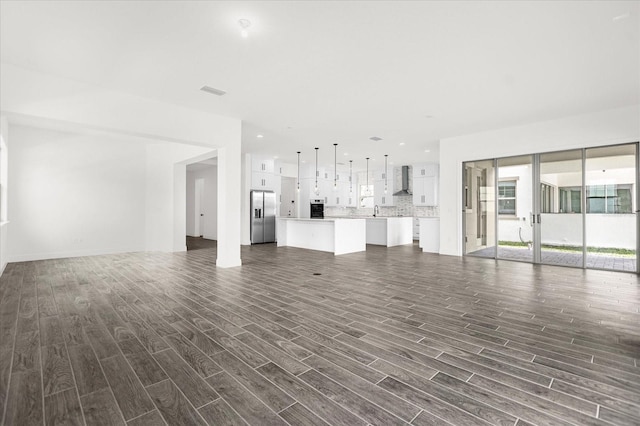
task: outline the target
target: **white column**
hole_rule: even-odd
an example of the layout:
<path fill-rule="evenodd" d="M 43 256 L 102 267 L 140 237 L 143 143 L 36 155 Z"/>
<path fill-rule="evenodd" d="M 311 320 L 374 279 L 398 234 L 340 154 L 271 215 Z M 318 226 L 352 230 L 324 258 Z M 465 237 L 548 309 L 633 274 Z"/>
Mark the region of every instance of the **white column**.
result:
<path fill-rule="evenodd" d="M 218 150 L 218 223 L 217 257 L 216 265 L 223 268 L 241 266 L 241 259 L 240 247 L 241 241 L 241 198 L 242 194 L 241 177 L 241 154 L 240 143 L 236 144 L 230 144 Z"/>
<path fill-rule="evenodd" d="M 0 222 L 0 275 L 2 275 L 8 261 L 7 244 L 8 212 L 7 206 L 8 194 L 8 130 L 8 121 L 6 117 L 0 117 L 0 197 L 1 201 Z"/>

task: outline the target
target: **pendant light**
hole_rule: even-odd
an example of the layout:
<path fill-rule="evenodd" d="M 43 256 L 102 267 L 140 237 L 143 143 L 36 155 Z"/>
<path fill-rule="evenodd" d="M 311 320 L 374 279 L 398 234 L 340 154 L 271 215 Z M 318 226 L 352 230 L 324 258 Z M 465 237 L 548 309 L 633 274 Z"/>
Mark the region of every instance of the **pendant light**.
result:
<path fill-rule="evenodd" d="M 337 190 L 337 145 L 339 144 L 335 143 L 333 144 L 334 146 L 334 190 Z"/>
<path fill-rule="evenodd" d="M 297 190 L 299 193 L 300 189 L 300 156 L 301 152 L 299 151 L 297 151 Z"/>
<path fill-rule="evenodd" d="M 367 157 L 366 160 L 366 195 L 369 195 L 369 157 Z"/>
<path fill-rule="evenodd" d="M 315 192 L 317 196 L 319 192 L 318 189 L 318 152 L 319 148 L 317 146 L 315 149 Z"/>
<path fill-rule="evenodd" d="M 349 183 L 349 192 L 352 193 L 352 166 L 353 160 L 349 160 L 350 166 Z"/>
<path fill-rule="evenodd" d="M 387 193 L 388 183 L 388 170 L 387 165 L 388 155 L 386 154 L 384 155 L 385 159 L 385 186 L 384 191 L 385 195 Z"/>

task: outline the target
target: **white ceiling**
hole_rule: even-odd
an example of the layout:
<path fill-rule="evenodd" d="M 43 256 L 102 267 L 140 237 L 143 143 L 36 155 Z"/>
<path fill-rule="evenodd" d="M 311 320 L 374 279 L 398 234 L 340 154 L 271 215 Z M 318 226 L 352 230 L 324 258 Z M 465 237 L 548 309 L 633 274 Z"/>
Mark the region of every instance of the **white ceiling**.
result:
<path fill-rule="evenodd" d="M 397 165 L 438 159 L 438 139 L 452 136 L 640 103 L 640 1 L 398 2 L 324 2 L 304 1 L 270 2 L 155 1 L 99 2 L 92 1 L 0 2 L 0 53 L 3 62 L 243 120 L 243 151 L 276 156 L 287 162 L 296 162 L 296 151 L 302 151 L 302 160 L 313 161 L 313 148 L 318 145 L 321 163 L 333 163 L 333 143 L 338 143 L 338 161 L 354 160 L 354 167 L 362 168 L 367 155 L 381 165 L 384 153 Z M 241 18 L 252 20 L 249 38 L 242 38 L 237 21 Z M 205 84 L 228 92 L 220 97 L 198 91 Z M 371 135 L 383 138 L 379 143 L 368 140 Z"/>

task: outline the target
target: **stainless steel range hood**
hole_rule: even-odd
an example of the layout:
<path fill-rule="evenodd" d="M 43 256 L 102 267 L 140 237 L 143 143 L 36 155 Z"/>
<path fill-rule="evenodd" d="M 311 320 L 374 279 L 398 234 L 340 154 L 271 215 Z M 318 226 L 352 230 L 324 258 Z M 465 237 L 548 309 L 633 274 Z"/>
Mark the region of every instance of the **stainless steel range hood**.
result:
<path fill-rule="evenodd" d="M 401 196 L 412 195 L 412 194 L 409 190 L 409 166 L 402 166 L 402 190 L 398 191 L 393 194 L 395 196 Z"/>

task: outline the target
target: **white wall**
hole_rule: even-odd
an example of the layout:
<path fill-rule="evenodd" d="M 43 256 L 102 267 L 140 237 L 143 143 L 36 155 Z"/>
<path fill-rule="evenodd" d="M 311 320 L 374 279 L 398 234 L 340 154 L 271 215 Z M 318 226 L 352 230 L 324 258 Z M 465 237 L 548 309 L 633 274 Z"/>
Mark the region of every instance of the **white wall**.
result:
<path fill-rule="evenodd" d="M 186 238 L 185 234 L 186 224 L 186 163 L 189 159 L 210 152 L 205 148 L 183 144 L 165 143 L 146 145 L 146 193 L 145 238 L 147 251 L 186 251 Z"/>
<path fill-rule="evenodd" d="M 11 125 L 12 148 L 9 175 L 11 186 L 8 202 L 10 223 L 8 245 L 11 261 L 17 261 L 105 253 L 139 251 L 145 249 L 145 144 L 100 136 L 82 135 Z"/>
<path fill-rule="evenodd" d="M 217 240 L 217 167 L 212 165 L 205 169 L 190 171 L 187 166 L 186 192 L 187 199 L 186 220 L 186 234 L 190 236 L 200 236 L 195 234 L 195 220 L 196 216 L 195 205 L 195 181 L 200 178 L 204 180 L 204 184 L 201 210 L 204 215 L 204 229 L 199 230 L 205 239 Z"/>
<path fill-rule="evenodd" d="M 1 63 L 0 68 L 0 112 L 2 117 L 8 119 L 9 127 L 20 124 L 35 127 L 43 127 L 117 140 L 127 137 L 133 140 L 160 142 L 147 150 L 140 160 L 146 165 L 144 195 L 146 202 L 143 214 L 144 222 L 140 228 L 143 232 L 142 245 L 148 250 L 185 250 L 186 196 L 186 164 L 191 163 L 194 158 L 214 152 L 218 153 L 218 201 L 220 208 L 218 231 L 218 257 L 215 264 L 222 267 L 240 266 L 241 152 L 241 120 L 225 117 L 86 84 Z M 12 230 L 13 222 L 9 226 L 9 235 L 15 235 L 17 240 L 25 228 Z M 103 252 L 113 250 L 106 243 L 93 249 Z M 10 158 L 9 171 L 15 163 Z M 15 190 L 12 182 L 8 193 Z"/>
<path fill-rule="evenodd" d="M 638 141 L 640 137 L 640 107 L 636 105 L 622 108 L 580 115 L 515 127 L 456 137 L 447 138 L 440 140 L 440 215 L 440 254 L 462 255 L 462 199 L 461 195 L 462 181 L 462 162 L 498 157 L 557 151 L 578 148 Z"/>

